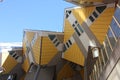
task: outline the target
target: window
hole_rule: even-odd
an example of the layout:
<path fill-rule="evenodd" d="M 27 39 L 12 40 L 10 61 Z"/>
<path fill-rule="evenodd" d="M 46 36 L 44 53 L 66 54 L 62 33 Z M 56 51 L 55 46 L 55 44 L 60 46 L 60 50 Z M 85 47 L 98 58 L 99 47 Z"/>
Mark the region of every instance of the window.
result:
<path fill-rule="evenodd" d="M 68 11 L 69 14 L 71 14 L 71 11 Z"/>
<path fill-rule="evenodd" d="M 104 42 L 105 44 L 104 43 L 108 56 L 110 56 L 112 51 L 108 42 L 107 37 Z"/>
<path fill-rule="evenodd" d="M 66 42 L 67 47 L 69 48 L 69 44 Z"/>
<path fill-rule="evenodd" d="M 98 15 L 94 10 L 93 14 L 97 19 Z"/>
<path fill-rule="evenodd" d="M 79 24 L 77 25 L 79 29 L 81 32 L 82 34 L 84 32 L 80 25 Z"/>
<path fill-rule="evenodd" d="M 55 43 L 57 42 L 57 38 L 52 42 Z"/>
<path fill-rule="evenodd" d="M 76 24 L 79 22 L 75 21 L 75 25 Z"/>
<path fill-rule="evenodd" d="M 16 53 L 12 56 L 15 57 L 17 54 Z"/>
<path fill-rule="evenodd" d="M 56 42 L 58 43 L 54 46 L 58 46 L 60 43 L 61 42 Z"/>
<path fill-rule="evenodd" d="M 110 25 L 112 30 L 114 33 L 116 38 L 118 39 L 120 36 L 120 29 L 114 19 L 112 19 L 112 21 Z"/>
<path fill-rule="evenodd" d="M 116 43 L 116 41 L 111 31 L 111 29 L 109 29 L 107 35 L 109 40 L 112 47 L 112 49 L 113 49 Z"/>
<path fill-rule="evenodd" d="M 68 16 L 70 15 L 66 14 L 66 18 L 70 17 Z"/>
<path fill-rule="evenodd" d="M 96 7 L 96 10 L 100 13 L 101 13 L 105 10 L 106 6 L 98 6 L 100 7 Z"/>
<path fill-rule="evenodd" d="M 117 8 L 114 15 L 118 22 L 120 23 L 120 8 L 117 7 Z"/>
<path fill-rule="evenodd" d="M 49 37 L 52 41 L 55 37 L 55 35 L 49 35 Z"/>
<path fill-rule="evenodd" d="M 64 44 L 63 51 L 65 52 L 67 49 L 65 45 Z"/>
<path fill-rule="evenodd" d="M 19 56 L 16 56 L 15 59 L 18 59 Z"/>
<path fill-rule="evenodd" d="M 10 51 L 9 54 L 11 55 L 16 52 L 14 51 Z"/>
<path fill-rule="evenodd" d="M 69 39 L 68 41 L 70 44 L 71 46 L 72 44 L 72 43 Z"/>
<path fill-rule="evenodd" d="M 70 17 L 68 16 L 73 12 L 71 11 L 70 11 L 66 10 L 66 18 Z"/>
<path fill-rule="evenodd" d="M 75 24 L 71 25 L 74 27 L 75 27 Z"/>
<path fill-rule="evenodd" d="M 89 18 L 93 23 L 94 19 L 91 15 Z"/>
<path fill-rule="evenodd" d="M 81 35 L 79 31 L 78 31 L 76 27 L 75 30 L 78 36 L 80 36 Z"/>

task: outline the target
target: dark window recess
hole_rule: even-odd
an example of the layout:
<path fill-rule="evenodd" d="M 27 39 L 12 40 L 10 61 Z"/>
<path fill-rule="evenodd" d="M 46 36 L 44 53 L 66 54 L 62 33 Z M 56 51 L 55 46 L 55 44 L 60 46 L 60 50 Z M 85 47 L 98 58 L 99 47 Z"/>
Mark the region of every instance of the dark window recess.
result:
<path fill-rule="evenodd" d="M 68 16 L 70 15 L 66 14 L 66 18 L 70 17 Z"/>
<path fill-rule="evenodd" d="M 75 25 L 76 24 L 79 22 L 75 21 Z"/>
<path fill-rule="evenodd" d="M 55 35 L 49 35 L 49 37 L 52 41 L 55 37 Z"/>
<path fill-rule="evenodd" d="M 68 11 L 69 14 L 71 14 L 71 11 Z"/>
<path fill-rule="evenodd" d="M 56 39 L 52 42 L 55 43 L 57 42 L 57 39 Z"/>
<path fill-rule="evenodd" d="M 78 31 L 76 27 L 75 30 L 79 37 L 81 35 L 79 31 Z"/>
<path fill-rule="evenodd" d="M 93 14 L 97 19 L 98 15 L 94 10 Z"/>
<path fill-rule="evenodd" d="M 84 32 L 80 25 L 79 24 L 77 25 L 79 29 L 82 33 Z"/>
<path fill-rule="evenodd" d="M 14 54 L 13 57 L 14 57 L 18 54 Z"/>
<path fill-rule="evenodd" d="M 9 54 L 11 55 L 16 52 L 14 51 L 10 51 Z"/>
<path fill-rule="evenodd" d="M 15 59 L 18 59 L 19 56 L 16 56 Z"/>
<path fill-rule="evenodd" d="M 67 47 L 69 48 L 69 44 L 66 42 Z"/>
<path fill-rule="evenodd" d="M 94 19 L 91 15 L 89 18 L 93 23 Z"/>
<path fill-rule="evenodd" d="M 61 42 L 56 42 L 58 43 L 54 46 L 58 46 L 60 43 Z"/>
<path fill-rule="evenodd" d="M 64 53 L 67 49 L 65 45 L 64 44 L 63 51 Z"/>
<path fill-rule="evenodd" d="M 75 27 L 75 24 L 71 25 L 74 27 Z"/>
<path fill-rule="evenodd" d="M 70 44 L 71 46 L 72 44 L 72 43 L 69 39 L 68 41 Z"/>
<path fill-rule="evenodd" d="M 101 13 L 105 10 L 106 6 L 98 6 L 100 7 L 96 7 L 96 10 L 100 13 Z"/>

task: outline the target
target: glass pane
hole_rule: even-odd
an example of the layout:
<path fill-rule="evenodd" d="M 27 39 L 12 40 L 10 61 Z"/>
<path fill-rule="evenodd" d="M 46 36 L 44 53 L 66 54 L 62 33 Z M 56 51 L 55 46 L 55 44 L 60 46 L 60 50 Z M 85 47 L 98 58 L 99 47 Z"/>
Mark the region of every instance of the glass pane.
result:
<path fill-rule="evenodd" d="M 120 23 L 120 8 L 117 7 L 117 8 L 114 15 L 118 22 Z"/>
<path fill-rule="evenodd" d="M 110 56 L 110 55 L 112 51 L 108 42 L 107 37 L 104 42 L 105 42 L 105 47 L 107 51 L 108 56 Z"/>
<path fill-rule="evenodd" d="M 112 21 L 110 25 L 111 25 L 111 29 L 112 29 L 117 39 L 120 37 L 120 29 L 118 25 L 117 24 L 113 18 Z"/>
<path fill-rule="evenodd" d="M 109 29 L 107 34 L 111 45 L 112 47 L 113 49 L 116 43 L 115 39 L 110 29 Z"/>

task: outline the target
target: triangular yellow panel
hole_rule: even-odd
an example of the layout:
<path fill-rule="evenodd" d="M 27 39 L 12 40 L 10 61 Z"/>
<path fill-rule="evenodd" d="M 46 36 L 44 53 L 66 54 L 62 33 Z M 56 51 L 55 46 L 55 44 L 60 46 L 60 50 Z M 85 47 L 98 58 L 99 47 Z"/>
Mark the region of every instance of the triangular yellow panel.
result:
<path fill-rule="evenodd" d="M 64 58 L 70 61 L 80 65 L 83 66 L 84 66 L 84 57 L 82 53 L 76 43 L 75 43 L 65 52 L 64 53 Z"/>
<path fill-rule="evenodd" d="M 72 68 L 70 67 L 68 63 L 66 63 L 62 68 L 58 74 L 57 75 L 57 80 L 63 80 L 63 78 L 69 78 L 73 76 L 74 72 Z"/>
<path fill-rule="evenodd" d="M 92 13 L 95 9 L 95 7 L 85 7 L 81 8 L 76 8 L 72 10 L 72 12 L 75 17 L 80 24 L 82 24 Z"/>
<path fill-rule="evenodd" d="M 65 19 L 65 23 L 64 32 L 64 42 L 65 42 L 73 35 L 74 31 L 73 27 L 71 25 L 67 19 Z"/>
<path fill-rule="evenodd" d="M 17 64 L 17 62 L 13 57 L 9 55 L 9 52 L 8 55 L 4 61 L 3 65 L 1 66 L 4 67 L 5 71 L 5 73 L 9 73 Z M 5 56 L 3 55 L 7 53 L 1 53 L 3 54 L 2 58 L 3 57 Z"/>
<path fill-rule="evenodd" d="M 114 12 L 114 8 L 112 7 L 110 8 L 106 8 L 104 12 L 96 19 L 90 27 L 91 30 L 100 42 L 102 44 L 105 38 L 105 36 L 106 34 L 110 23 Z"/>
<path fill-rule="evenodd" d="M 42 48 L 41 46 L 42 50 L 41 52 L 43 52 L 39 54 L 41 54 L 41 65 L 48 64 L 57 53 L 57 49 L 52 42 L 48 37 L 43 37 L 41 38 L 42 42 Z"/>

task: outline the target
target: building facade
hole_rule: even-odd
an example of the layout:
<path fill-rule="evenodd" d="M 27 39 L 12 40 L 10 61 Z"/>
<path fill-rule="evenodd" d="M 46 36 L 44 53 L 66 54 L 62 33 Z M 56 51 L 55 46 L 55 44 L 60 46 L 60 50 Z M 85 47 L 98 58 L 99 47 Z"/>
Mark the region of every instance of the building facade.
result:
<path fill-rule="evenodd" d="M 120 1 L 118 0 L 66 0 L 66 1 L 74 4 L 78 6 L 77 7 L 67 8 L 65 9 L 64 18 L 64 26 L 63 24 L 64 29 L 63 32 L 42 31 L 40 30 L 24 30 L 23 41 L 22 55 L 20 55 L 21 59 L 17 55 L 15 50 L 7 52 L 9 54 L 7 62 L 1 63 L 4 68 L 6 68 L 6 70 L 4 74 L 9 73 L 12 69 L 13 73 L 16 69 L 14 66 L 20 62 L 21 62 L 20 66 L 24 73 L 21 77 L 22 78 L 17 78 L 17 80 L 119 80 L 120 78 L 120 53 L 119 55 L 120 49 L 120 37 L 119 39 L 120 33 Z M 9 61 L 15 63 L 10 64 Z M 16 74 L 19 75 L 21 74 Z"/>

